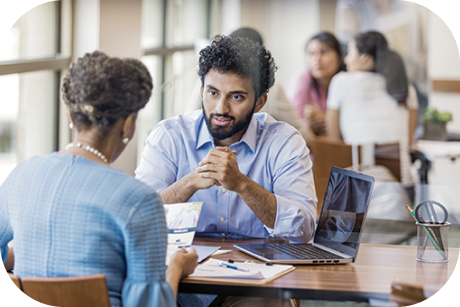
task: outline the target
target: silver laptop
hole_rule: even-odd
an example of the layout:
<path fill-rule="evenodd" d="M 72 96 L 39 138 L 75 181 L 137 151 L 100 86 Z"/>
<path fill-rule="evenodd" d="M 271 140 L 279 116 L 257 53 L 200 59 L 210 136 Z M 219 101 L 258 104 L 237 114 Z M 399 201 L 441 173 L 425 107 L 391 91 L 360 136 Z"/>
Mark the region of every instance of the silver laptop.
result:
<path fill-rule="evenodd" d="M 238 244 L 234 246 L 243 252 L 267 262 L 276 263 L 299 264 L 335 264 L 350 263 L 355 261 L 364 226 L 374 182 L 374 178 L 370 176 L 348 170 L 332 167 L 326 191 L 320 216 L 315 233 L 313 243 L 303 243 L 297 244 L 293 243 L 281 244 Z"/>

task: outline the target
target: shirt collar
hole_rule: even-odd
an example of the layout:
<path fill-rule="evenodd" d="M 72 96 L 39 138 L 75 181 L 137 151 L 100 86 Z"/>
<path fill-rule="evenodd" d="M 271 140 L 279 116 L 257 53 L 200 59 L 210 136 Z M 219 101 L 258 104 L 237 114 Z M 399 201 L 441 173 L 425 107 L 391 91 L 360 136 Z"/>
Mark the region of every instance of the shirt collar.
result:
<path fill-rule="evenodd" d="M 258 126 L 258 121 L 259 121 L 257 117 L 253 115 L 249 125 L 241 140 L 235 144 L 242 142 L 246 143 L 249 148 L 250 148 L 252 152 L 255 152 L 257 144 Z M 215 149 L 215 145 L 214 140 L 210 134 L 203 116 L 201 118 L 196 145 L 196 150 L 200 149 L 203 146 L 210 142 Z"/>
<path fill-rule="evenodd" d="M 212 143 L 210 144 L 215 148 L 214 140 L 213 139 L 209 132 L 204 118 L 202 114 L 201 114 L 200 118 L 201 117 L 198 129 L 198 137 L 196 143 L 196 150 L 200 149 L 203 146 L 208 143 Z"/>

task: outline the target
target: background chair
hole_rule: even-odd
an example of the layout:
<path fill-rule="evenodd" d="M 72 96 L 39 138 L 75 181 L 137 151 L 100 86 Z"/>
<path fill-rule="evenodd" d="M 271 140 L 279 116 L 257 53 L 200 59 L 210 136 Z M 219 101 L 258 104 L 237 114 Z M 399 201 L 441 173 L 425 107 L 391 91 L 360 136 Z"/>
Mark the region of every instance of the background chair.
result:
<path fill-rule="evenodd" d="M 22 290 L 22 288 L 21 281 L 19 277 L 11 273 L 8 273 L 8 274 L 10 278 L 17 287 L 21 290 Z"/>
<path fill-rule="evenodd" d="M 415 284 L 394 280 L 391 286 L 390 300 L 390 306 L 407 306 L 419 303 L 425 300 L 433 295 L 438 291 L 439 291 L 442 285 L 429 285 Z"/>
<path fill-rule="evenodd" d="M 110 307 L 108 292 L 105 276 L 103 274 L 80 277 L 39 278 L 23 278 L 22 283 L 24 293 L 35 300 L 42 303 L 54 306 L 71 307 L 89 306 Z"/>
<path fill-rule="evenodd" d="M 351 167 L 353 163 L 352 146 L 347 144 L 342 141 L 334 140 L 326 138 L 315 138 L 311 143 L 313 158 L 313 173 L 318 201 L 317 212 L 318 210 L 318 217 L 321 210 L 323 200 L 326 190 L 330 171 L 333 166 L 344 168 Z M 375 150 L 375 165 L 383 166 L 389 170 L 389 178 L 394 178 L 399 182 L 401 177 L 400 173 L 399 144 L 386 144 L 384 145 L 376 145 Z M 362 146 L 358 146 L 358 163 L 362 163 Z"/>

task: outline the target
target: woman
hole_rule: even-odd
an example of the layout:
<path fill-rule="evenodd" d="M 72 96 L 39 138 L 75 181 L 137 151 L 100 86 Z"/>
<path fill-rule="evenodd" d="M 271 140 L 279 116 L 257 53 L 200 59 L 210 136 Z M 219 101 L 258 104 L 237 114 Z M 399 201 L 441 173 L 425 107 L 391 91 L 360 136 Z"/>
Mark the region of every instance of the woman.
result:
<path fill-rule="evenodd" d="M 151 77 L 144 65 L 137 60 L 111 58 L 98 51 L 80 58 L 70 68 L 63 81 L 62 93 L 64 101 L 68 107 L 71 124 L 77 128 L 75 142 L 69 144 L 65 150 L 42 157 L 34 157 L 18 165 L 0 188 L 0 246 L 4 263 L 8 254 L 7 243 L 14 238 L 14 273 L 22 277 L 48 277 L 102 274 L 106 276 L 111 306 L 174 306 L 179 279 L 193 272 L 197 264 L 197 256 L 194 250 L 188 253 L 184 250 L 177 252 L 171 260 L 170 266 L 165 270 L 166 241 L 167 233 L 161 197 L 147 186 L 121 171 L 109 166 L 122 152 L 134 134 L 137 113 L 148 101 L 153 87 Z"/>
<path fill-rule="evenodd" d="M 326 117 L 327 131 L 329 137 L 335 139 L 341 139 L 350 144 L 377 144 L 398 142 L 400 147 L 401 173 L 401 182 L 407 187 L 411 187 L 413 183 L 410 172 L 409 141 L 409 115 L 408 108 L 417 109 L 417 103 L 414 90 L 409 88 L 405 70 L 402 60 L 398 54 L 388 48 L 388 43 L 380 32 L 370 31 L 361 34 L 349 42 L 348 48 L 349 52 L 345 59 L 348 71 L 337 74 L 331 82 L 327 103 L 328 109 Z"/>
<path fill-rule="evenodd" d="M 309 40 L 305 49 L 307 56 L 308 69 L 304 70 L 295 81 L 291 83 L 289 94 L 288 96 L 292 105 L 306 125 L 308 125 L 316 136 L 321 136 L 325 135 L 325 115 L 327 98 L 329 85 L 334 75 L 340 71 L 345 69 L 343 62 L 343 57 L 340 45 L 335 36 L 327 32 L 321 32 Z"/>

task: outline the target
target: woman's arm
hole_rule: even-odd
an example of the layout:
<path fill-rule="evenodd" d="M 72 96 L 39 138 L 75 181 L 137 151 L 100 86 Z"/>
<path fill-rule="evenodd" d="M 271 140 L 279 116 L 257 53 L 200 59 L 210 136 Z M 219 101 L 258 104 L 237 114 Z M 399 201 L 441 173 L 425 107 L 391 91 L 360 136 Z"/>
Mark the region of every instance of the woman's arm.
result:
<path fill-rule="evenodd" d="M 14 266 L 14 255 L 13 248 L 11 247 L 9 248 L 8 257 L 4 265 L 7 272 L 8 271 L 12 271 Z"/>
<path fill-rule="evenodd" d="M 342 137 L 340 129 L 340 112 L 341 111 L 328 108 L 326 112 L 326 134 L 329 138 L 337 140 L 342 140 Z"/>
<path fill-rule="evenodd" d="M 179 281 L 183 278 L 193 273 L 197 265 L 198 256 L 195 249 L 191 247 L 188 252 L 184 249 L 179 250 L 173 255 L 169 266 L 166 271 L 166 281 L 172 286 L 175 296 L 177 297 Z"/>
<path fill-rule="evenodd" d="M 408 139 L 409 143 L 408 143 L 410 148 L 412 147 L 415 139 L 415 132 L 417 125 L 418 117 L 417 119 L 418 114 L 418 110 L 419 104 L 416 91 L 414 86 L 411 83 L 409 86 L 409 90 L 407 100 L 407 105 L 409 113 L 409 126 L 408 130 L 409 134 Z"/>
<path fill-rule="evenodd" d="M 415 136 L 415 132 L 417 125 L 417 120 L 418 110 L 416 109 L 409 109 L 409 137 L 408 139 L 409 143 L 409 148 L 411 148 L 414 144 Z"/>

